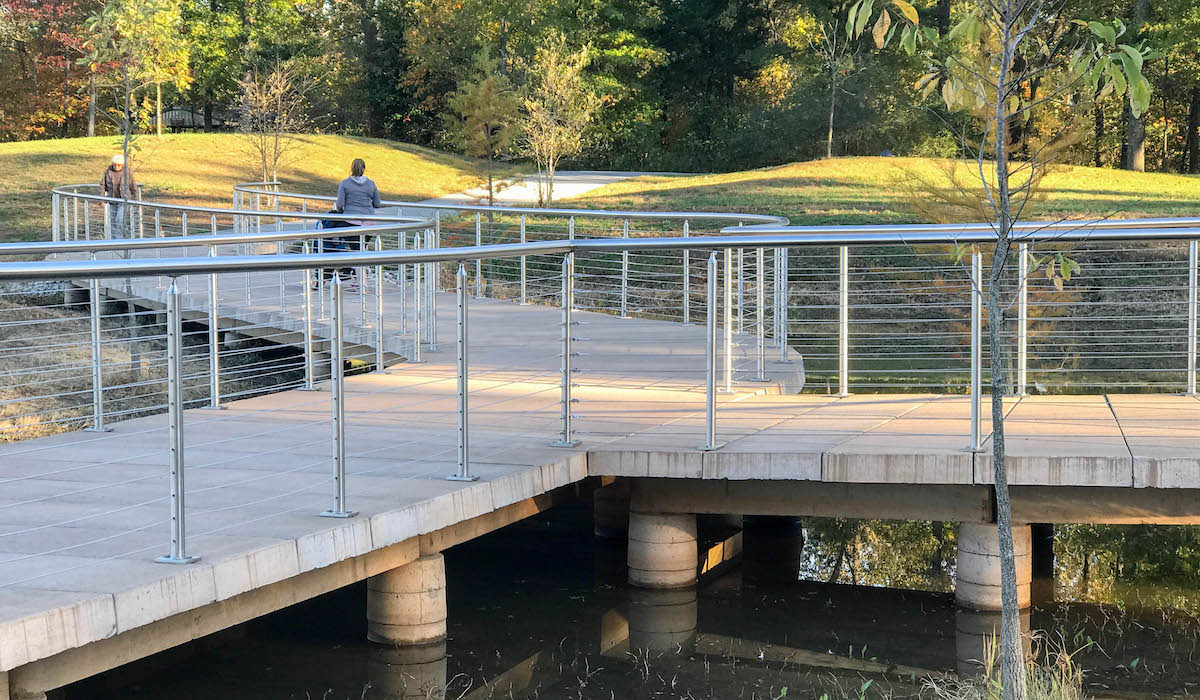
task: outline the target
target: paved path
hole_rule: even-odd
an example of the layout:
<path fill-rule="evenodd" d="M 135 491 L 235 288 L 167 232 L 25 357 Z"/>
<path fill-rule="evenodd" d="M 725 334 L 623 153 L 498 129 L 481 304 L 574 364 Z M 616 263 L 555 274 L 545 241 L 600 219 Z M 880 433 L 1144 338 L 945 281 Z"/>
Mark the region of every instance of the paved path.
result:
<path fill-rule="evenodd" d="M 625 171 L 568 171 L 556 172 L 554 184 L 554 201 L 558 201 L 577 197 L 609 184 L 636 177 L 651 175 L 661 175 L 665 173 Z M 520 180 L 501 190 L 496 195 L 496 204 L 506 206 L 535 206 L 538 200 L 537 180 L 535 175 Z M 464 192 L 426 200 L 422 203 L 445 204 L 486 204 L 487 193 L 485 187 L 472 189 Z"/>

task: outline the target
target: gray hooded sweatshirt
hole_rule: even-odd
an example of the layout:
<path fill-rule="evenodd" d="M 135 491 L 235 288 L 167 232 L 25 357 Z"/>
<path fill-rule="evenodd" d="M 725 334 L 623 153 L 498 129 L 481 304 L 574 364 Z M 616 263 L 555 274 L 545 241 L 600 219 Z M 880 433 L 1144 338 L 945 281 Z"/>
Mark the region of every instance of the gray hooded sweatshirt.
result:
<path fill-rule="evenodd" d="M 337 195 L 336 207 L 344 214 L 374 215 L 375 209 L 381 206 L 380 194 L 375 183 L 365 176 L 350 176 L 339 184 Z"/>

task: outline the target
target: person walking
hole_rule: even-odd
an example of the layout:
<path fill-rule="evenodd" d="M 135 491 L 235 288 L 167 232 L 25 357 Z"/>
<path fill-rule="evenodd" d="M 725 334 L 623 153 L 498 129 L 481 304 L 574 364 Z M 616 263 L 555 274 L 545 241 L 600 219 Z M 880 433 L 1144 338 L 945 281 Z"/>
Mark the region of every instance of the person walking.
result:
<path fill-rule="evenodd" d="M 350 175 L 339 184 L 334 211 L 345 215 L 356 215 L 373 216 L 377 208 L 381 207 L 381 200 L 378 188 L 374 182 L 365 176 L 365 162 L 359 157 L 352 161 Z M 322 245 L 323 250 L 341 250 L 349 252 L 361 249 L 361 236 L 344 236 L 337 240 L 329 241 L 329 246 Z M 368 221 L 351 219 L 346 221 L 349 226 L 361 226 L 371 223 Z M 342 269 L 340 273 L 344 274 L 350 269 Z"/>
<path fill-rule="evenodd" d="M 101 196 L 128 200 L 134 197 L 136 189 L 132 170 L 126 166 L 124 155 L 118 154 L 112 157 L 110 166 L 106 169 L 99 188 Z M 127 205 L 123 200 L 121 203 L 106 202 L 105 206 L 108 214 L 109 237 L 123 237 Z"/>

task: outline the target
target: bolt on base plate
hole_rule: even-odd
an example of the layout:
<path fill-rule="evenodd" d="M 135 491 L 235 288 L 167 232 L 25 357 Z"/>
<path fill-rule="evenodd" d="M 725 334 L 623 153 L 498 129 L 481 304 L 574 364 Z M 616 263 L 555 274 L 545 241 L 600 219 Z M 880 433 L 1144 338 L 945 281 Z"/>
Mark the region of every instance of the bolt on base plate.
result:
<path fill-rule="evenodd" d="M 319 514 L 319 517 L 340 518 L 351 518 L 358 515 L 358 511 L 338 511 L 330 509 Z"/>
<path fill-rule="evenodd" d="M 157 563 L 172 564 L 189 564 L 197 561 L 201 558 L 197 556 L 192 556 L 174 557 L 170 555 L 161 555 L 163 556 L 156 557 L 154 561 Z"/>

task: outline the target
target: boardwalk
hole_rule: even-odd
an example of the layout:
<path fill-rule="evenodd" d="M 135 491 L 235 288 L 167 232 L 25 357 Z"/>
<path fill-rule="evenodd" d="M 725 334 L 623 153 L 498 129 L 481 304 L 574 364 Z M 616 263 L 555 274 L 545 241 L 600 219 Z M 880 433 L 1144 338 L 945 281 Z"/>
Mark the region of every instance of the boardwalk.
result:
<path fill-rule="evenodd" d="M 990 482 L 990 456 L 969 451 L 969 403 L 965 397 L 930 395 L 797 396 L 799 365 L 771 365 L 767 384 L 739 383 L 717 401 L 719 450 L 704 453 L 703 327 L 580 312 L 577 448 L 549 447 L 559 430 L 559 310 L 481 299 L 471 305 L 470 463 L 478 483 L 445 481 L 456 468 L 457 436 L 452 296 L 441 294 L 440 351 L 380 373 L 347 378 L 348 504 L 359 516 L 344 520 L 317 517 L 332 504 L 329 392 L 289 391 L 231 403 L 225 411 L 186 411 L 188 550 L 202 559 L 187 567 L 155 564 L 168 542 L 167 430 L 163 415 L 120 422 L 110 434 L 73 433 L 0 446 L 0 672 L 16 669 L 26 687 L 56 687 L 71 676 L 39 677 L 38 661 L 139 628 L 155 628 L 160 649 L 401 564 L 429 536 L 436 551 L 537 511 L 540 498 L 589 477 L 650 477 L 716 485 L 682 494 L 688 505 L 663 505 L 662 510 L 748 512 L 738 482 L 758 489 L 767 512 L 803 510 L 804 490 L 824 485 L 862 484 L 885 488 L 904 507 L 878 517 L 938 517 L 987 520 L 986 512 L 965 516 L 972 503 L 951 503 L 946 494 L 976 496 Z M 1012 484 L 1031 487 L 1072 487 L 1029 497 L 1074 519 L 1100 486 L 1127 499 L 1115 519 L 1184 522 L 1196 515 L 1182 504 L 1200 484 L 1200 402 L 1192 396 L 1110 396 L 1013 398 L 1007 407 Z M 295 331 L 302 319 L 295 310 L 237 305 L 246 290 L 224 286 L 221 314 Z M 359 318 L 357 298 L 347 298 L 350 339 L 369 344 L 374 331 Z M 132 295 L 160 301 L 165 290 L 150 279 L 131 287 Z M 173 617 L 223 601 L 229 605 L 207 617 Z M 98 651 L 120 662 L 140 655 L 111 645 Z M 745 370 L 752 342 L 739 336 L 737 365 Z M 398 304 L 388 304 L 385 326 L 399 328 Z M 259 591 L 274 591 L 272 600 L 244 603 Z M 278 276 L 264 274 L 250 284 L 268 288 Z M 281 594 L 273 583 L 308 581 Z M 285 297 L 299 296 L 299 278 L 292 277 Z M 1083 500 L 1061 500 L 1065 491 L 1079 491 Z M 203 308 L 207 301 L 193 296 L 190 308 Z"/>

